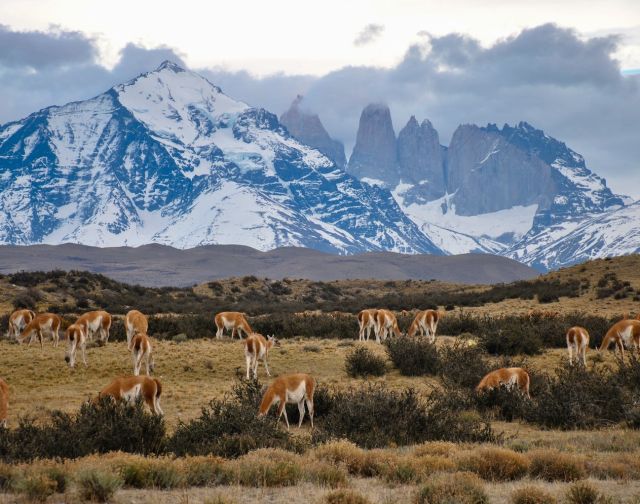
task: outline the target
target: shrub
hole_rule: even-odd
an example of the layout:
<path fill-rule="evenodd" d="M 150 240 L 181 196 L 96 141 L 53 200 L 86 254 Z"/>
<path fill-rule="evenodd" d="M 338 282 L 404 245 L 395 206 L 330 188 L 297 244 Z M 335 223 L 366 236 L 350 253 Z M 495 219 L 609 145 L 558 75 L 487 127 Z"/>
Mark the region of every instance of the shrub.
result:
<path fill-rule="evenodd" d="M 578 482 L 571 485 L 566 494 L 565 499 L 568 504 L 606 504 L 610 501 L 591 484 L 587 482 Z"/>
<path fill-rule="evenodd" d="M 78 486 L 80 497 L 84 500 L 96 502 L 108 502 L 112 498 L 116 491 L 122 487 L 123 482 L 120 476 L 109 471 L 96 469 L 88 469 L 80 472 L 76 479 Z"/>
<path fill-rule="evenodd" d="M 441 374 L 446 383 L 450 383 L 462 387 L 471 388 L 476 386 L 482 378 L 485 375 L 490 371 L 491 367 L 486 355 L 482 348 L 476 345 L 471 345 L 465 341 L 458 340 L 452 345 L 448 345 L 441 348 L 439 352 L 439 357 L 440 361 L 439 368 Z"/>
<path fill-rule="evenodd" d="M 450 475 L 443 475 L 435 477 L 420 489 L 414 499 L 414 504 L 448 504 L 452 503 L 461 504 L 489 504 L 489 499 L 484 490 L 482 483 L 475 474 L 461 472 Z"/>
<path fill-rule="evenodd" d="M 276 449 L 259 449 L 241 457 L 235 463 L 235 477 L 238 484 L 246 486 L 265 487 L 278 487 L 293 486 L 302 480 L 303 475 L 302 468 L 303 464 L 299 456 L 292 453 Z"/>
<path fill-rule="evenodd" d="M 315 484 L 332 488 L 335 488 L 347 485 L 348 481 L 347 474 L 344 468 L 339 466 L 324 462 L 316 462 L 314 463 L 305 463 L 304 467 L 305 479 Z"/>
<path fill-rule="evenodd" d="M 13 486 L 16 480 L 17 474 L 14 467 L 10 465 L 6 464 L 0 463 L 0 492 L 8 492 Z"/>
<path fill-rule="evenodd" d="M 496 418 L 510 422 L 516 419 L 525 418 L 531 406 L 530 400 L 517 389 L 502 386 L 490 390 L 486 390 L 473 395 L 475 406 L 480 412 L 491 411 Z"/>
<path fill-rule="evenodd" d="M 525 321 L 521 318 L 517 317 L 507 317 L 495 318 L 485 317 L 479 329 L 478 336 L 483 346 L 490 354 L 499 355 L 517 355 L 521 354 L 532 355 L 539 354 L 542 350 L 543 342 L 534 325 Z"/>
<path fill-rule="evenodd" d="M 127 487 L 142 489 L 154 488 L 163 489 L 169 489 L 182 486 L 184 479 L 173 462 L 168 459 L 146 459 L 139 458 L 125 461 L 119 465 L 119 470 L 123 483 Z"/>
<path fill-rule="evenodd" d="M 524 486 L 514 491 L 511 495 L 511 504 L 556 504 L 557 502 L 556 498 L 541 488 L 534 486 Z"/>
<path fill-rule="evenodd" d="M 459 462 L 460 468 L 477 474 L 485 480 L 494 481 L 509 481 L 519 479 L 526 475 L 529 465 L 527 458 L 523 455 L 507 449 L 499 448 L 485 448 L 478 449 L 462 457 Z"/>
<path fill-rule="evenodd" d="M 316 442 L 327 440 L 331 437 L 348 439 L 360 446 L 368 448 L 384 447 L 391 444 L 400 445 L 413 444 L 429 440 L 472 441 L 488 441 L 496 439 L 489 425 L 476 415 L 451 409 L 451 404 L 437 390 L 422 400 L 413 389 L 393 391 L 380 384 L 370 384 L 357 389 L 334 391 L 331 397 L 329 410 L 324 417 L 322 427 L 314 429 L 313 438 Z"/>
<path fill-rule="evenodd" d="M 183 459 L 182 464 L 182 471 L 186 486 L 193 487 L 200 487 L 220 485 L 227 483 L 230 477 L 229 472 L 226 468 L 223 459 L 216 457 L 195 456 Z"/>
<path fill-rule="evenodd" d="M 93 453 L 102 453 L 117 451 L 145 454 L 162 453 L 165 447 L 165 423 L 160 416 L 148 414 L 140 402 L 132 406 L 122 402 L 116 402 L 107 397 L 94 404 L 84 403 L 77 414 L 71 415 L 58 411 L 51 412 L 48 419 L 36 424 L 33 419 L 25 418 L 21 419 L 17 428 L 13 430 L 0 430 L 0 458 L 10 462 L 32 460 L 36 458 L 74 458 Z"/>
<path fill-rule="evenodd" d="M 327 504 L 371 504 L 371 501 L 362 495 L 354 491 L 350 490 L 346 490 L 336 490 L 326 494 L 324 501 Z"/>
<path fill-rule="evenodd" d="M 529 471 L 532 477 L 539 478 L 549 481 L 562 481 L 567 482 L 581 479 L 586 477 L 585 462 L 581 457 L 553 450 L 536 450 L 528 453 L 530 464 Z"/>
<path fill-rule="evenodd" d="M 294 439 L 285 431 L 279 429 L 272 416 L 258 418 L 256 414 L 261 397 L 261 385 L 256 381 L 237 382 L 231 394 L 227 394 L 222 400 L 212 400 L 207 407 L 202 408 L 201 416 L 186 423 L 180 422 L 169 442 L 169 448 L 175 455 L 216 455 L 229 458 L 238 457 L 258 448 L 281 448 L 295 450 L 297 445 Z"/>
<path fill-rule="evenodd" d="M 363 346 L 359 346 L 348 353 L 345 358 L 345 366 L 347 374 L 352 377 L 383 376 L 386 371 L 386 366 L 385 359 L 376 355 L 370 350 Z"/>
<path fill-rule="evenodd" d="M 554 376 L 543 376 L 539 388 L 534 395 L 534 404 L 526 413 L 527 420 L 546 427 L 563 429 L 590 428 L 616 423 L 625 419 L 626 408 L 630 402 L 629 392 L 623 389 L 612 374 L 605 370 L 598 369 L 588 370 L 580 366 L 567 366 L 557 368 Z"/>
<path fill-rule="evenodd" d="M 17 482 L 15 489 L 18 493 L 24 494 L 31 501 L 43 502 L 47 500 L 47 498 L 55 493 L 58 483 L 42 472 L 38 474 L 32 474 L 25 477 Z"/>
<path fill-rule="evenodd" d="M 435 345 L 429 343 L 426 339 L 418 338 L 401 337 L 399 338 L 391 338 L 386 341 L 387 352 L 390 359 L 403 375 L 408 376 L 434 375 L 438 372 L 439 366 L 438 352 Z"/>

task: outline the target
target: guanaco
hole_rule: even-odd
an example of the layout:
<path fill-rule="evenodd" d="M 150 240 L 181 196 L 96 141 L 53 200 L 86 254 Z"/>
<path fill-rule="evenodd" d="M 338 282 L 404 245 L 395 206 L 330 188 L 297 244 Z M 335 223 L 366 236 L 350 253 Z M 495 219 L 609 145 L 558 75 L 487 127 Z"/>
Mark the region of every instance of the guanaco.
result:
<path fill-rule="evenodd" d="M 27 309 L 21 309 L 13 312 L 10 316 L 9 320 L 9 324 L 8 337 L 17 339 L 24 328 L 34 319 L 36 315 L 34 311 Z"/>
<path fill-rule="evenodd" d="M 523 368 L 501 368 L 491 372 L 484 376 L 476 388 L 476 392 L 491 390 L 500 386 L 505 386 L 511 388 L 517 386 L 529 399 L 530 397 L 529 391 L 530 381 L 529 375 Z"/>
<path fill-rule="evenodd" d="M 279 347 L 280 343 L 273 335 L 265 337 L 257 333 L 253 333 L 243 341 L 246 361 L 246 378 L 250 380 L 250 371 L 255 379 L 257 377 L 258 359 L 262 359 L 267 376 L 271 376 L 268 366 L 268 357 L 269 351 L 274 345 Z"/>
<path fill-rule="evenodd" d="M 576 362 L 582 361 L 583 365 L 586 366 L 586 352 L 589 347 L 589 333 L 584 327 L 574 326 L 569 329 L 566 334 L 566 339 L 569 356 L 569 363 L 573 364 L 573 358 L 574 352 L 576 357 Z"/>
<path fill-rule="evenodd" d="M 77 319 L 76 323 L 82 325 L 87 338 L 93 340 L 93 336 L 95 333 L 99 333 L 100 341 L 104 343 L 108 342 L 110 328 L 112 321 L 112 317 L 108 312 L 100 310 L 101 311 L 93 311 L 85 313 Z"/>
<path fill-rule="evenodd" d="M 361 311 L 357 315 L 359 326 L 359 341 L 365 341 L 365 332 L 366 334 L 366 340 L 368 341 L 370 337 L 371 331 L 376 332 L 376 317 L 377 309 L 365 309 Z"/>
<path fill-rule="evenodd" d="M 130 310 L 125 317 L 125 327 L 127 339 L 127 344 L 129 344 L 134 335 L 139 333 L 142 334 L 146 334 L 148 330 L 148 319 L 144 314 L 137 310 Z"/>
<path fill-rule="evenodd" d="M 253 331 L 249 325 L 244 315 L 238 312 L 220 312 L 215 317 L 215 324 L 217 328 L 216 338 L 222 338 L 224 329 L 231 329 L 232 331 L 231 337 L 233 340 L 237 329 L 239 338 L 241 338 L 242 331 L 246 337 L 253 333 Z"/>
<path fill-rule="evenodd" d="M 161 383 L 158 379 L 147 376 L 126 376 L 117 378 L 99 392 L 98 397 L 108 396 L 112 397 L 116 400 L 125 400 L 130 403 L 134 402 L 141 396 L 144 401 L 152 412 L 159 415 L 164 415 L 160 405 L 160 399 L 162 392 L 162 387 Z"/>
<path fill-rule="evenodd" d="M 307 374 L 300 373 L 296 374 L 283 375 L 277 378 L 270 384 L 265 393 L 260 404 L 258 416 L 262 416 L 266 415 L 273 404 L 279 404 L 277 412 L 278 422 L 283 414 L 288 430 L 289 424 L 285 406 L 288 403 L 298 405 L 300 415 L 298 428 L 300 428 L 302 424 L 305 412 L 305 403 L 308 410 L 312 429 L 313 427 L 314 405 L 314 394 L 316 383 L 314 378 Z"/>
<path fill-rule="evenodd" d="M 65 332 L 65 338 L 67 341 L 67 350 L 65 356 L 65 360 L 71 368 L 74 368 L 76 354 L 78 347 L 81 349 L 83 362 L 86 368 L 87 365 L 86 356 L 86 337 L 83 326 L 76 323 L 69 326 Z"/>
<path fill-rule="evenodd" d="M 384 309 L 379 309 L 376 313 L 376 342 L 380 343 L 381 340 L 386 340 L 389 335 L 394 334 L 397 337 L 403 336 L 399 328 L 396 317 L 391 311 Z"/>
<path fill-rule="evenodd" d="M 29 338 L 29 346 L 36 335 L 43 349 L 43 337 L 46 332 L 52 339 L 54 348 L 58 346 L 59 338 L 59 330 L 61 326 L 61 319 L 57 314 L 49 313 L 38 314 L 29 324 L 27 324 L 20 335 L 19 341 L 22 343 Z"/>
<path fill-rule="evenodd" d="M 152 354 L 152 350 L 151 341 L 148 335 L 139 333 L 134 336 L 129 345 L 129 349 L 132 354 L 134 376 L 138 376 L 140 373 L 141 364 L 143 359 L 145 360 L 146 371 L 146 375 L 149 376 L 150 372 L 154 370 L 154 362 Z"/>
<path fill-rule="evenodd" d="M 622 360 L 624 357 L 624 347 L 635 348 L 640 356 L 640 320 L 632 319 L 625 319 L 618 322 L 611 327 L 606 334 L 598 350 L 599 351 L 608 349 L 611 343 L 614 343 L 620 352 Z"/>
<path fill-rule="evenodd" d="M 434 343 L 436 339 L 436 333 L 437 327 L 440 317 L 440 313 L 436 310 L 424 310 L 417 313 L 407 333 L 408 336 L 412 337 L 419 331 L 421 335 L 426 335 L 429 342 Z"/>

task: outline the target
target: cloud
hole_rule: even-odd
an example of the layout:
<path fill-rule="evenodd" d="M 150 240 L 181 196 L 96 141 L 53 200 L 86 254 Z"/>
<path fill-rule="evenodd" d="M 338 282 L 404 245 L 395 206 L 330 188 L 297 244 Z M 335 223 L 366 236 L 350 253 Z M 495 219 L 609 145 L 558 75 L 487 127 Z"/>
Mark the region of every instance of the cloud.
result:
<path fill-rule="evenodd" d="M 372 23 L 365 26 L 355 39 L 353 43 L 356 46 L 361 46 L 366 45 L 371 43 L 381 36 L 384 31 L 384 26 L 379 24 Z"/>
<path fill-rule="evenodd" d="M 446 145 L 456 127 L 462 123 L 515 123 L 524 120 L 565 142 L 572 148 L 585 156 L 589 167 L 607 178 L 615 190 L 640 198 L 640 188 L 637 184 L 640 154 L 637 113 L 640 108 L 640 77 L 623 75 L 614 55 L 619 48 L 620 37 L 612 33 L 587 37 L 551 23 L 522 31 L 486 47 L 474 38 L 460 34 L 437 36 L 424 32 L 394 67 L 347 66 L 322 76 L 276 74 L 259 78 L 245 71 L 230 71 L 223 68 L 193 68 L 221 87 L 228 95 L 281 114 L 299 93 L 305 96 L 305 107 L 317 113 L 331 135 L 344 142 L 348 156 L 355 140 L 359 117 L 363 107 L 372 102 L 385 102 L 390 106 L 396 134 L 412 115 L 430 119 L 440 134 L 441 143 Z M 116 65 L 110 70 L 97 63 L 95 41 L 80 34 L 53 29 L 49 32 L 35 32 L 32 39 L 23 31 L 14 41 L 35 40 L 66 44 L 55 65 L 48 64 L 31 53 L 32 43 L 12 47 L 12 56 L 0 53 L 0 123 L 23 117 L 45 106 L 89 98 L 156 66 L 166 58 L 181 62 L 183 55 L 168 47 L 146 48 L 130 43 L 121 51 Z M 7 38 L 7 29 L 0 30 L 0 43 Z"/>
<path fill-rule="evenodd" d="M 94 40 L 77 31 L 64 31 L 54 25 L 48 32 L 36 31 L 13 31 L 8 26 L 0 24 L 0 65 L 10 67 L 29 67 L 37 69 L 59 65 L 83 63 L 93 61 L 98 53 Z"/>
<path fill-rule="evenodd" d="M 96 40 L 79 32 L 62 30 L 54 26 L 48 31 L 17 32 L 4 26 L 0 26 L 0 95 L 0 124 L 23 117 L 44 107 L 90 98 L 105 91 L 116 84 L 129 80 L 141 73 L 157 67 L 162 61 L 169 59 L 184 64 L 181 54 L 168 47 L 146 48 L 133 44 L 128 44 L 120 51 L 118 61 L 111 70 L 98 63 L 99 52 Z"/>
<path fill-rule="evenodd" d="M 609 180 L 615 190 L 640 198 L 640 189 L 636 185 L 640 154 L 637 113 L 640 108 L 640 78 L 621 75 L 619 63 L 613 58 L 621 39 L 615 34 L 585 38 L 573 30 L 547 24 L 525 30 L 485 48 L 474 38 L 459 34 L 439 36 L 423 33 L 418 43 L 410 46 L 399 63 L 391 68 L 348 66 L 318 78 L 306 76 L 281 76 L 270 79 L 256 78 L 245 72 L 225 75 L 227 92 L 247 101 L 281 113 L 297 94 L 305 94 L 305 106 L 318 114 L 330 134 L 345 143 L 348 157 L 354 142 L 360 113 L 368 103 L 384 101 L 390 106 L 397 134 L 411 115 L 430 119 L 440 134 L 441 143 L 446 145 L 456 127 L 462 123 L 486 124 L 490 122 L 513 124 L 525 120 L 561 140 L 586 157 L 588 166 Z"/>

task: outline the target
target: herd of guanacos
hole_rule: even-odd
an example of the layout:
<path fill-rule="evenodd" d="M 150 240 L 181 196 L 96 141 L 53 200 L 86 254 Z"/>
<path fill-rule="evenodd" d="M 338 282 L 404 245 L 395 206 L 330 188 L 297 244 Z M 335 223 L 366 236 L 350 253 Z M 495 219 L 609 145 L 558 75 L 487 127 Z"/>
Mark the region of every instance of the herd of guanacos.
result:
<path fill-rule="evenodd" d="M 148 334 L 148 318 L 138 310 L 130 310 L 124 320 L 128 349 L 132 355 L 133 375 L 116 378 L 99 392 L 97 398 L 109 396 L 117 400 L 134 401 L 141 398 L 153 413 L 163 415 L 160 403 L 162 388 L 161 382 L 150 375 L 154 368 L 151 340 Z M 312 428 L 314 412 L 313 401 L 316 382 L 311 375 L 304 373 L 282 375 L 273 380 L 263 395 L 258 414 L 264 417 L 274 404 L 278 405 L 277 418 L 284 416 L 288 430 L 289 425 L 285 404 L 297 404 L 300 412 L 298 427 L 302 425 L 306 406 Z M 215 315 L 216 338 L 222 338 L 224 330 L 231 330 L 231 338 L 244 336 L 243 344 L 246 362 L 246 379 L 257 378 L 258 361 L 262 359 L 267 376 L 271 376 L 267 361 L 270 348 L 280 345 L 275 336 L 263 336 L 253 331 L 242 312 L 222 312 Z M 86 343 L 97 333 L 102 344 L 108 341 L 112 318 L 107 311 L 91 311 L 82 315 L 66 329 L 64 336 L 67 343 L 65 360 L 70 367 L 74 368 L 77 349 L 81 350 L 83 362 L 86 367 Z M 21 343 L 38 339 L 42 348 L 45 335 L 51 337 L 54 347 L 58 345 L 62 320 L 57 314 L 47 313 L 37 314 L 29 309 L 17 310 L 10 315 L 8 338 L 12 337 Z M 402 337 L 395 314 L 387 309 L 366 309 L 358 313 L 359 341 L 368 341 L 372 331 L 378 343 L 393 335 Z M 613 342 L 624 360 L 624 347 L 635 349 L 640 357 L 640 319 L 625 318 L 610 327 L 597 351 L 608 349 Z M 503 386 L 517 388 L 529 398 L 530 377 L 522 367 L 496 369 L 483 377 L 475 389 L 480 392 Z M 417 313 L 407 332 L 407 336 L 424 335 L 430 343 L 435 343 L 437 326 L 442 314 L 436 310 L 424 310 Z M 589 333 L 585 328 L 576 326 L 567 330 L 566 337 L 570 365 L 575 357 L 577 362 L 586 365 L 586 352 L 589 347 Z M 9 388 L 6 382 L 0 377 L 0 426 L 7 426 Z M 146 376 L 139 375 L 144 360 Z"/>

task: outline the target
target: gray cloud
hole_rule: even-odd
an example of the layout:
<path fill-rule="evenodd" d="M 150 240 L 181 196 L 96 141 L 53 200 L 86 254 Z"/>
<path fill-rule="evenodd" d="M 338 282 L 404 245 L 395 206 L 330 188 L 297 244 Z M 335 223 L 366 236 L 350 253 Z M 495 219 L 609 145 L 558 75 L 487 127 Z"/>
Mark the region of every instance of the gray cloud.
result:
<path fill-rule="evenodd" d="M 184 64 L 180 54 L 167 47 L 148 49 L 130 43 L 120 51 L 118 63 L 110 70 L 97 63 L 98 48 L 94 39 L 78 32 L 62 31 L 56 28 L 46 32 L 13 32 L 5 26 L 0 26 L 0 93 L 3 98 L 0 102 L 0 124 L 23 117 L 41 108 L 89 98 L 105 91 L 114 85 L 131 79 L 143 72 L 157 67 L 162 61 L 169 59 Z"/>
<path fill-rule="evenodd" d="M 374 41 L 381 36 L 384 30 L 384 26 L 379 24 L 373 23 L 366 25 L 354 40 L 353 44 L 356 46 L 361 46 L 366 45 Z"/>
<path fill-rule="evenodd" d="M 397 65 L 388 69 L 360 66 L 345 67 L 318 78 L 301 76 L 258 79 L 246 73 L 230 74 L 224 77 L 233 85 L 225 88 L 231 93 L 251 103 L 258 103 L 280 114 L 297 94 L 304 94 L 306 107 L 318 113 L 331 135 L 345 143 L 348 156 L 354 142 L 360 111 L 370 102 L 386 102 L 391 108 L 396 134 L 412 114 L 430 119 L 439 131 L 442 143 L 446 145 L 456 127 L 462 123 L 486 124 L 490 122 L 513 124 L 525 120 L 561 140 L 585 156 L 589 167 L 609 180 L 615 190 L 640 197 L 637 181 L 640 155 L 640 145 L 637 141 L 640 104 L 640 77 L 621 77 L 619 65 L 613 56 L 620 38 L 615 35 L 582 38 L 572 30 L 548 24 L 528 29 L 485 48 L 474 38 L 458 34 L 437 37 L 423 33 L 420 42 L 410 47 Z"/>
<path fill-rule="evenodd" d="M 462 123 L 515 123 L 524 120 L 554 136 L 585 156 L 589 167 L 608 179 L 614 189 L 640 198 L 637 180 L 640 146 L 637 140 L 640 103 L 640 76 L 621 76 L 619 66 L 612 55 L 620 41 L 616 34 L 583 38 L 573 31 L 549 24 L 526 30 L 485 47 L 469 36 L 454 34 L 438 37 L 423 33 L 419 42 L 409 47 L 400 62 L 392 68 L 348 66 L 321 76 L 279 74 L 258 78 L 245 71 L 234 72 L 218 68 L 196 69 L 233 97 L 281 114 L 298 94 L 305 94 L 305 107 L 317 113 L 331 135 L 345 143 L 348 157 L 355 138 L 360 112 L 368 103 L 382 101 L 389 104 L 397 133 L 413 113 L 420 119 L 429 118 L 440 133 L 441 143 L 446 145 L 456 127 Z M 90 38 L 83 38 L 88 47 L 83 56 L 55 65 L 37 65 L 31 59 L 28 65 L 15 57 L 8 62 L 0 58 L 0 123 L 19 118 L 48 105 L 89 98 L 156 66 L 165 58 L 180 62 L 182 56 L 168 47 L 149 49 L 130 44 L 121 51 L 118 63 L 110 71 L 95 62 L 95 42 Z M 53 43 L 61 36 L 59 31 L 50 34 Z"/>
<path fill-rule="evenodd" d="M 0 65 L 11 67 L 17 67 L 28 66 L 36 69 L 64 64 L 75 64 L 93 61 L 97 55 L 97 51 L 94 41 L 80 32 L 74 31 L 64 31 L 54 26 L 48 32 L 36 31 L 13 31 L 8 26 L 0 24 Z"/>

